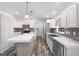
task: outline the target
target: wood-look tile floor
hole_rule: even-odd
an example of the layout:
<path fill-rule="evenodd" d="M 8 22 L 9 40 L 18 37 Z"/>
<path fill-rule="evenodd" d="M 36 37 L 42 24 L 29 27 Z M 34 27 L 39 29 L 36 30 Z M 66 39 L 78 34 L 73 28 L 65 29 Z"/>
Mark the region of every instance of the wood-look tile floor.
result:
<path fill-rule="evenodd" d="M 42 37 L 37 37 L 34 43 L 34 46 L 32 56 L 52 56 L 52 54 L 47 44 L 43 39 Z"/>

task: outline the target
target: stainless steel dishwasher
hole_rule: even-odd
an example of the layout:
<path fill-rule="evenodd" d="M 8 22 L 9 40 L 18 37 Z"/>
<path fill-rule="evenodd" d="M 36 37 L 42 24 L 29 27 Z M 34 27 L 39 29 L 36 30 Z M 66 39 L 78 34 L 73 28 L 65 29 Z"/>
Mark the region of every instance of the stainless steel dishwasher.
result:
<path fill-rule="evenodd" d="M 53 55 L 56 56 L 64 56 L 64 46 L 60 44 L 60 43 L 55 40 L 53 40 Z"/>

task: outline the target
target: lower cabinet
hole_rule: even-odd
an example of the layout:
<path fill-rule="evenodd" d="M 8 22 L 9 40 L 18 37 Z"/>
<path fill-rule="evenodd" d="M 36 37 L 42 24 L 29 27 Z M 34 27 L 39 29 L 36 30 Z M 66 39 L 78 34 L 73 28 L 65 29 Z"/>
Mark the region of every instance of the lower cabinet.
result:
<path fill-rule="evenodd" d="M 64 56 L 64 46 L 61 45 L 61 44 L 54 40 L 49 36 L 47 38 L 47 43 L 54 57 L 55 56 Z"/>
<path fill-rule="evenodd" d="M 15 44 L 17 56 L 32 56 L 32 53 L 34 45 L 34 40 L 28 43 L 17 43 Z"/>
<path fill-rule="evenodd" d="M 50 37 L 49 38 L 51 39 L 47 39 L 47 42 L 51 51 L 52 51 L 53 56 L 79 56 L 79 47 L 74 45 L 67 45 L 67 47 L 64 43 L 64 45 L 62 44 L 58 41 Z M 59 40 L 60 40 L 60 39 L 59 38 Z M 51 43 L 52 43 L 52 44 L 51 45 Z"/>
<path fill-rule="evenodd" d="M 53 46 L 53 42 L 48 36 L 48 34 L 46 39 L 49 49 L 50 47 L 51 53 L 53 50 L 52 51 Z"/>
<path fill-rule="evenodd" d="M 16 47 L 17 56 L 31 56 L 32 52 L 32 47 L 30 43 L 18 43 L 17 42 Z"/>

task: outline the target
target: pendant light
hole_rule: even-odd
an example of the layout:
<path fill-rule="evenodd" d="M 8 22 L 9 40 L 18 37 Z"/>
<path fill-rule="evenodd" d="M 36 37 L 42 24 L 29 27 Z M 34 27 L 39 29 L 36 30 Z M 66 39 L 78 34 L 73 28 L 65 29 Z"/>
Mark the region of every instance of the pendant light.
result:
<path fill-rule="evenodd" d="M 28 18 L 29 18 L 28 11 L 28 3 L 30 2 L 26 2 L 26 15 L 23 17 Z"/>

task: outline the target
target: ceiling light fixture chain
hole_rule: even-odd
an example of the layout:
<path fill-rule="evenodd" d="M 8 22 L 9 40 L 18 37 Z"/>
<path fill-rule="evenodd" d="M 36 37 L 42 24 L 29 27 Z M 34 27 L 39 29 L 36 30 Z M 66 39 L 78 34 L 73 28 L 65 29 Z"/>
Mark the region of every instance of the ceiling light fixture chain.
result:
<path fill-rule="evenodd" d="M 27 4 L 31 2 L 26 2 L 26 11 L 25 18 L 29 18 L 29 16 L 32 16 L 33 12 L 34 11 L 29 11 L 29 7 L 28 9 L 29 5 Z"/>
<path fill-rule="evenodd" d="M 26 2 L 26 15 L 28 15 L 28 3 L 30 2 Z"/>
<path fill-rule="evenodd" d="M 29 18 L 28 13 L 28 3 L 30 2 L 26 2 L 26 11 L 25 18 Z"/>

